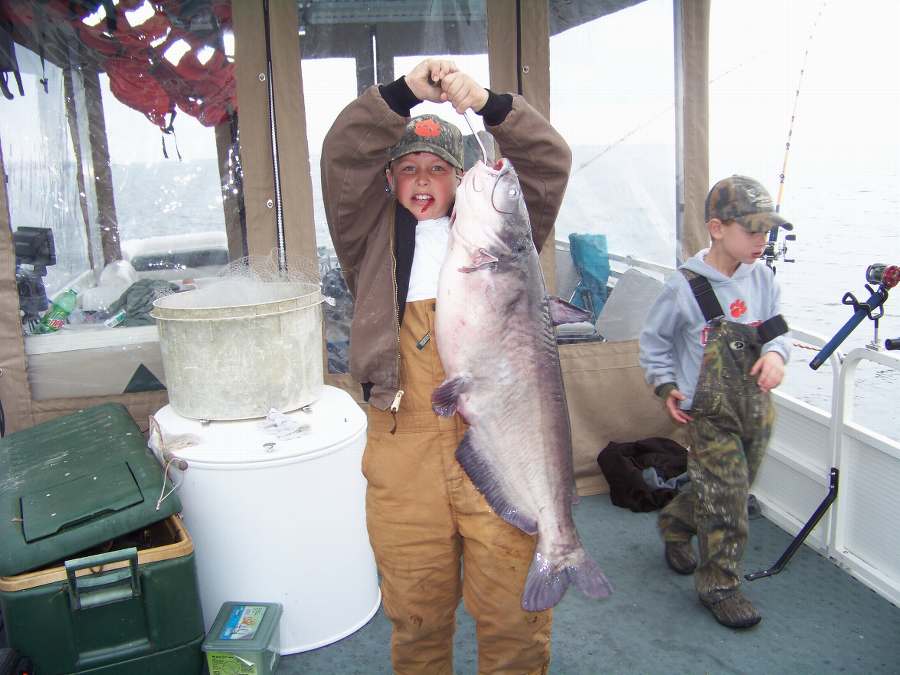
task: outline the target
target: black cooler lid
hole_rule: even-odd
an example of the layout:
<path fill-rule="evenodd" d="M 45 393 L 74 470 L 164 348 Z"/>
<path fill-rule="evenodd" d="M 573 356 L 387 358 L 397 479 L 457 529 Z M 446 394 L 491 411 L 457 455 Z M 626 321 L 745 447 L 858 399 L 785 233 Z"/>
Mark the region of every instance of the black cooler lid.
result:
<path fill-rule="evenodd" d="M 123 405 L 104 404 L 49 421 L 0 439 L 0 577 L 12 576 L 44 566 L 166 518 L 182 510 L 177 494 L 168 495 L 157 511 L 156 503 L 162 489 L 163 471 L 146 444 L 145 437 Z"/>

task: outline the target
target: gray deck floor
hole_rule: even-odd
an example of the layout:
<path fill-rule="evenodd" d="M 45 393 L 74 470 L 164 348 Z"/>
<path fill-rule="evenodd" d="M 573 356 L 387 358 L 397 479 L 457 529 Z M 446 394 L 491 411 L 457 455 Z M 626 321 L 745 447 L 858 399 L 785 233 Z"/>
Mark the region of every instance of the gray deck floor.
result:
<path fill-rule="evenodd" d="M 616 590 L 612 598 L 591 602 L 572 587 L 554 613 L 551 673 L 561 675 L 615 673 L 900 673 L 900 610 L 806 546 L 802 547 L 781 574 L 745 584 L 744 589 L 763 615 L 763 622 L 750 630 L 736 631 L 720 626 L 696 600 L 692 580 L 669 571 L 662 558 L 662 548 L 655 530 L 656 513 L 638 514 L 613 506 L 606 495 L 582 498 L 575 508 L 576 523 L 589 551 L 601 565 Z M 278 674 L 373 675 L 390 672 L 390 624 L 380 610 L 368 624 L 349 637 L 321 649 L 283 657 Z M 779 557 L 792 538 L 763 518 L 752 520 L 750 539 L 744 562 L 746 572 L 767 568 Z M 474 622 L 461 607 L 458 612 L 454 672 L 467 675 L 477 673 Z"/>

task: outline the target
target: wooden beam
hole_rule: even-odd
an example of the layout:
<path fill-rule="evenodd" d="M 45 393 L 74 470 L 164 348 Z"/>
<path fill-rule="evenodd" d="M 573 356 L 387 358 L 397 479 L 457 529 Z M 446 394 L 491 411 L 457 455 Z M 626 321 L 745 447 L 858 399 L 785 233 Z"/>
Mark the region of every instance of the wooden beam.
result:
<path fill-rule="evenodd" d="M 549 9 L 547 0 L 520 0 L 521 44 L 521 60 L 520 67 L 522 87 L 522 93 L 529 102 L 549 120 L 550 102 L 549 24 Z"/>
<path fill-rule="evenodd" d="M 243 209 L 240 180 L 231 167 L 231 149 L 235 139 L 238 122 L 236 116 L 215 127 L 215 134 L 220 182 L 223 196 L 223 208 L 229 260 L 236 260 L 248 255 L 247 246 L 246 226 Z M 239 194 L 233 193 L 236 188 Z"/>
<path fill-rule="evenodd" d="M 347 32 L 353 32 L 353 37 L 348 40 L 354 55 L 357 83 L 357 95 L 361 95 L 368 87 L 376 83 L 375 61 L 375 53 L 373 47 L 372 28 L 367 24 L 346 27 Z"/>
<path fill-rule="evenodd" d="M 493 0 L 487 3 L 489 68 L 492 90 L 518 92 L 534 107 L 549 120 L 550 101 L 549 74 L 549 8 L 547 0 Z M 541 264 L 549 293 L 554 293 L 556 288 L 555 228 L 550 232 L 540 255 Z"/>
<path fill-rule="evenodd" d="M 486 3 L 487 23 L 487 34 L 490 78 L 490 89 L 499 92 L 513 92 L 518 93 L 517 24 L 516 0 L 494 0 Z"/>
<path fill-rule="evenodd" d="M 121 252 L 111 166 L 100 85 L 99 74 L 96 69 L 82 69 L 84 81 L 84 89 L 91 157 L 94 179 L 98 221 L 90 227 L 99 227 L 99 233 L 104 265 L 122 258 Z"/>
<path fill-rule="evenodd" d="M 710 0 L 675 0 L 676 64 L 680 64 L 680 72 L 676 72 L 676 82 L 680 83 L 677 94 L 676 119 L 676 145 L 681 151 L 680 163 L 678 167 L 680 190 L 676 214 L 677 245 L 675 261 L 679 264 L 709 244 L 709 237 L 705 222 L 705 200 L 709 187 L 708 133 L 709 129 L 709 74 L 708 43 L 710 8 Z"/>
<path fill-rule="evenodd" d="M 89 203 L 89 193 L 85 181 L 84 166 L 82 159 L 84 150 L 82 146 L 81 139 L 82 135 L 78 128 L 78 116 L 75 103 L 75 91 L 72 68 L 64 68 L 63 72 L 65 104 L 69 133 L 73 146 L 73 152 L 75 159 L 76 177 L 82 221 L 87 240 L 88 223 L 92 222 L 93 210 Z M 94 265 L 92 246 L 87 246 L 88 265 L 93 269 Z"/>
<path fill-rule="evenodd" d="M 66 98 L 66 110 L 76 163 L 81 206 L 90 267 L 97 276 L 106 264 L 121 258 L 110 163 L 98 71 L 88 68 L 66 68 L 64 72 L 64 87 Z M 73 59 L 77 60 L 77 52 L 73 51 Z"/>
<path fill-rule="evenodd" d="M 375 83 L 389 83 L 397 79 L 394 67 L 394 60 L 396 53 L 394 49 L 396 43 L 394 39 L 397 33 L 397 28 L 393 23 L 377 24 L 375 30 L 376 53 L 373 55 L 376 59 Z M 402 27 L 407 30 L 406 26 Z"/>
<path fill-rule="evenodd" d="M 274 175 L 268 101 L 268 92 L 263 5 L 261 1 L 242 0 L 231 4 L 235 40 L 235 60 L 237 89 L 240 154 L 243 171 L 243 190 L 248 254 L 254 256 L 268 256 L 277 245 Z"/>
<path fill-rule="evenodd" d="M 277 122 L 277 142 L 286 253 L 290 264 L 300 264 L 300 270 L 314 272 L 318 280 L 318 272 L 313 197 L 306 126 L 305 108 L 302 97 L 303 86 L 298 22 L 297 3 L 278 1 L 269 3 L 269 17 L 275 98 L 275 115 Z"/>

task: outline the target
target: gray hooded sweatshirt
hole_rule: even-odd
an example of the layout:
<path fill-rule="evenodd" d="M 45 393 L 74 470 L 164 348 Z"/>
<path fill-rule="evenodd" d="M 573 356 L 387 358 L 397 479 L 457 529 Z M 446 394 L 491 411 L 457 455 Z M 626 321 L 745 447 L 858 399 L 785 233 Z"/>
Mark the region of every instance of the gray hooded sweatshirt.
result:
<path fill-rule="evenodd" d="M 668 278 L 659 296 L 650 310 L 640 336 L 640 363 L 645 372 L 646 380 L 655 388 L 667 383 L 675 383 L 686 398 L 679 406 L 687 411 L 691 406 L 705 347 L 705 319 L 684 275 L 676 272 Z M 764 263 L 757 261 L 752 264 L 741 264 L 730 278 L 704 262 L 709 249 L 703 249 L 681 266 L 706 277 L 710 282 L 727 320 L 747 324 L 760 323 L 780 313 L 780 291 L 773 273 Z M 790 353 L 790 335 L 783 335 L 763 345 L 762 352 L 776 351 L 787 363 Z"/>

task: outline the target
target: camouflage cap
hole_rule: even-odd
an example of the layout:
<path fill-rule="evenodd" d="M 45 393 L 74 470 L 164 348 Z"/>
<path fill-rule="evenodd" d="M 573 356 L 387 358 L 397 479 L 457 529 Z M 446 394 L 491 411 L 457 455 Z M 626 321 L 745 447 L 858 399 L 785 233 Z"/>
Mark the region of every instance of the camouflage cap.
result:
<path fill-rule="evenodd" d="M 389 163 L 405 155 L 416 152 L 428 152 L 434 154 L 459 169 L 463 170 L 463 145 L 462 134 L 458 128 L 446 122 L 436 115 L 426 114 L 411 119 L 407 124 L 400 140 L 390 149 Z"/>
<path fill-rule="evenodd" d="M 794 227 L 776 212 L 771 197 L 761 183 L 746 176 L 734 175 L 717 182 L 711 189 L 705 201 L 705 218 L 707 222 L 716 219 L 724 222 L 733 220 L 740 224 L 750 233 L 768 232 L 772 227 L 781 226 L 790 231 Z"/>

